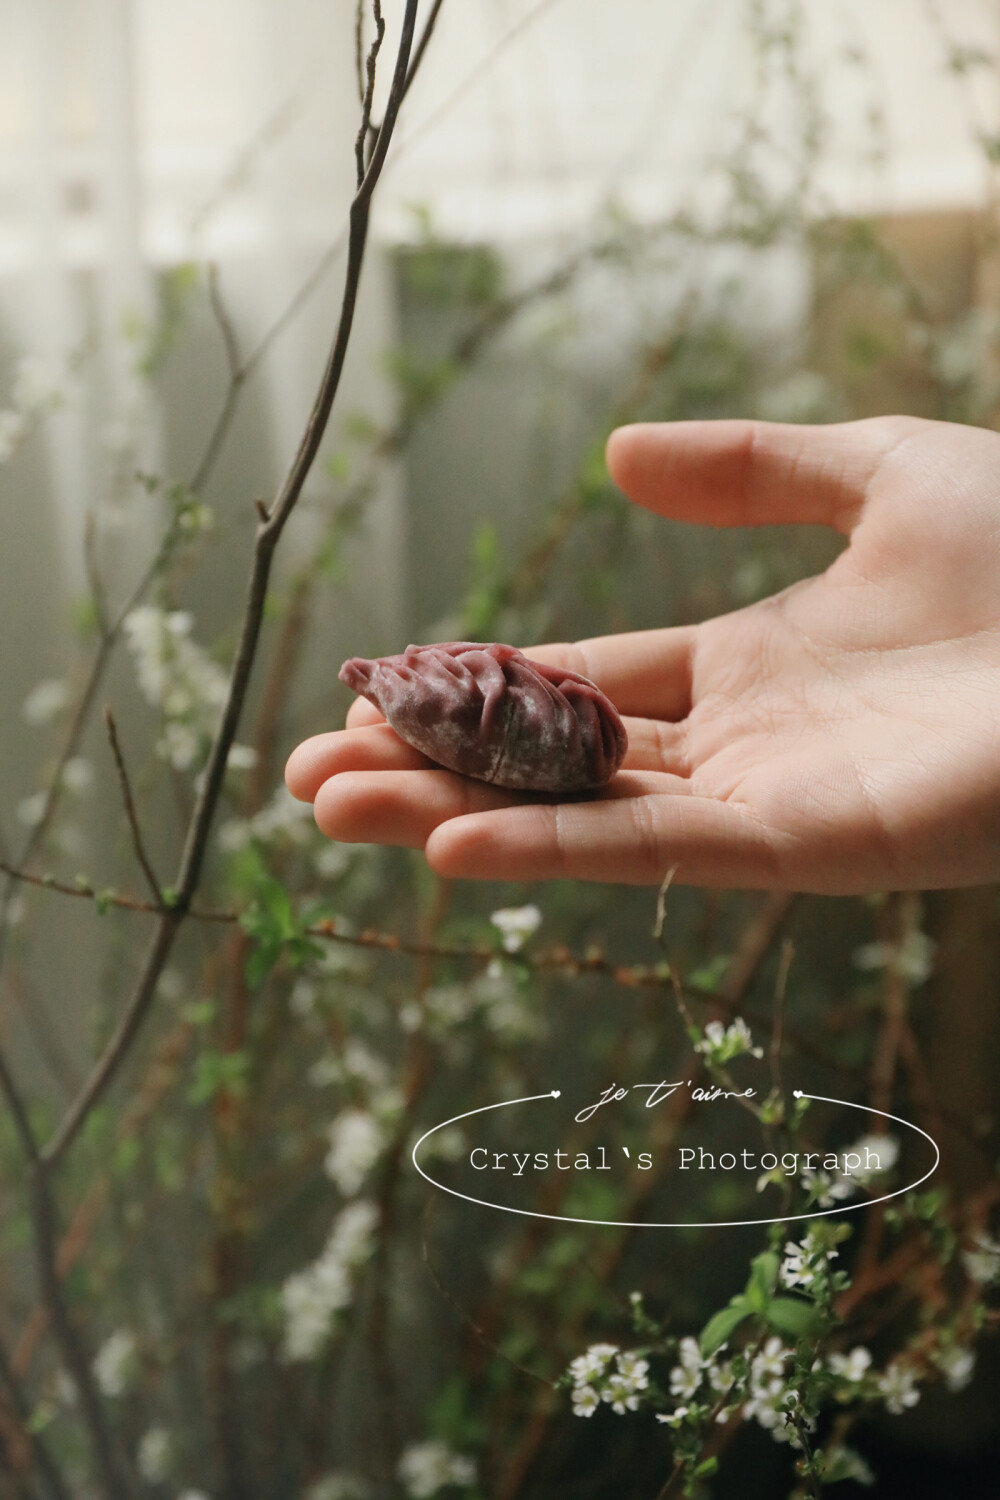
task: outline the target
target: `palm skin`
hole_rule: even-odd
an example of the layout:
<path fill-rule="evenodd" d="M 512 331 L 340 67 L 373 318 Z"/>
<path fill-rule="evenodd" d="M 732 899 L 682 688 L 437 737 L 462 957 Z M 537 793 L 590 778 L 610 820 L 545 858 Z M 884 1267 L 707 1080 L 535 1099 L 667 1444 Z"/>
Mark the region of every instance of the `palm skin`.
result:
<path fill-rule="evenodd" d="M 501 791 L 436 768 L 402 742 L 363 700 L 351 706 L 347 730 L 308 739 L 291 755 L 285 777 L 295 796 L 314 802 L 318 826 L 332 838 L 424 847 L 429 864 L 444 877 L 531 880 L 558 877 L 656 885 L 675 866 L 674 881 L 698 885 L 839 893 L 954 886 L 1000 878 L 1000 435 L 903 417 L 821 427 L 729 421 L 640 425 L 617 430 L 608 444 L 609 472 L 630 498 L 665 516 L 719 526 L 801 522 L 833 526 L 850 542 L 826 572 L 745 609 L 692 626 L 540 647 L 526 654 L 588 675 L 613 699 L 625 719 L 631 745 L 622 771 L 599 796 L 556 804 Z"/>

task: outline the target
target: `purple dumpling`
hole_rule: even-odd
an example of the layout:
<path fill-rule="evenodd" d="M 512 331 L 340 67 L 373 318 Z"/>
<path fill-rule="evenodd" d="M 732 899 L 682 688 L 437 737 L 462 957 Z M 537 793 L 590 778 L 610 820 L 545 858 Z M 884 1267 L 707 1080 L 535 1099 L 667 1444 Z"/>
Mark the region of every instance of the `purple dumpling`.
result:
<path fill-rule="evenodd" d="M 594 789 L 608 782 L 622 763 L 628 745 L 625 728 L 613 704 L 593 682 L 579 674 L 533 662 L 510 645 L 461 642 L 408 647 L 403 654 L 372 660 L 352 658 L 341 667 L 339 679 L 378 708 L 399 737 L 440 765 L 467 776 L 510 789 L 566 794 Z"/>

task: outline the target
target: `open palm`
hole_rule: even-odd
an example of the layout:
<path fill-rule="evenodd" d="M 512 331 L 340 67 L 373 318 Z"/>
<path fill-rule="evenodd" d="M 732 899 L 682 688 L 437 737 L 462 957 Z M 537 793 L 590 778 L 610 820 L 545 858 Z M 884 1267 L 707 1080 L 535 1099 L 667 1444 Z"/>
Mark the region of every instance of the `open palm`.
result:
<path fill-rule="evenodd" d="M 353 704 L 345 731 L 313 737 L 293 753 L 285 776 L 294 795 L 314 802 L 317 823 L 331 838 L 422 846 L 432 867 L 444 876 L 526 880 L 555 877 L 656 884 L 675 866 L 675 881 L 710 886 L 765 887 L 834 893 L 957 885 L 1000 878 L 1000 435 L 901 417 L 822 427 L 734 422 L 639 425 L 613 433 L 607 453 L 611 475 L 632 499 L 666 516 L 718 526 L 802 522 L 835 526 L 851 542 L 826 572 L 750 607 L 700 624 L 540 647 L 526 654 L 586 674 L 609 695 L 625 718 L 631 744 L 623 769 L 601 795 L 559 803 L 502 791 L 441 770 L 401 742 L 366 702 Z"/>

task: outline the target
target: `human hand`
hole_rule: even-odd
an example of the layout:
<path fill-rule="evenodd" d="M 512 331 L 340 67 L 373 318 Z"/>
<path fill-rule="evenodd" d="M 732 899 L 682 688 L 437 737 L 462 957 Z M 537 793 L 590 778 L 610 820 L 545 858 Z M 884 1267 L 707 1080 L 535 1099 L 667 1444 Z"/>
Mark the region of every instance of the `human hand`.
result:
<path fill-rule="evenodd" d="M 667 517 L 721 526 L 801 522 L 834 526 L 851 540 L 827 571 L 750 607 L 698 624 L 540 647 L 525 654 L 584 674 L 603 688 L 624 717 L 631 745 L 622 770 L 599 795 L 560 803 L 526 798 L 440 770 L 400 741 L 363 699 L 351 706 L 345 731 L 310 738 L 291 755 L 285 777 L 294 796 L 314 802 L 317 824 L 333 839 L 419 846 L 441 876 L 526 881 L 556 877 L 657 885 L 672 866 L 677 884 L 839 893 L 955 886 L 1000 879 L 1000 434 L 908 418 L 878 418 L 855 423 L 812 427 L 733 421 L 646 424 L 618 429 L 607 445 L 610 474 L 631 499 Z"/>

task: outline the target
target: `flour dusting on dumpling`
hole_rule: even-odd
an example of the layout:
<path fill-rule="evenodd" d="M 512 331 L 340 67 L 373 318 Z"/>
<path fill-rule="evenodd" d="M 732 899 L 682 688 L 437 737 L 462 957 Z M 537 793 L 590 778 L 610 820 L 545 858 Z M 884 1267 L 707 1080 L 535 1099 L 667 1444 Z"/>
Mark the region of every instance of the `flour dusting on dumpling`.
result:
<path fill-rule="evenodd" d="M 504 788 L 566 794 L 598 788 L 610 780 L 621 764 L 628 746 L 625 729 L 614 705 L 589 678 L 534 662 L 510 645 L 454 642 L 423 646 L 408 646 L 404 654 L 372 660 L 353 658 L 344 663 L 338 677 L 379 709 L 400 738 L 445 768 Z"/>

